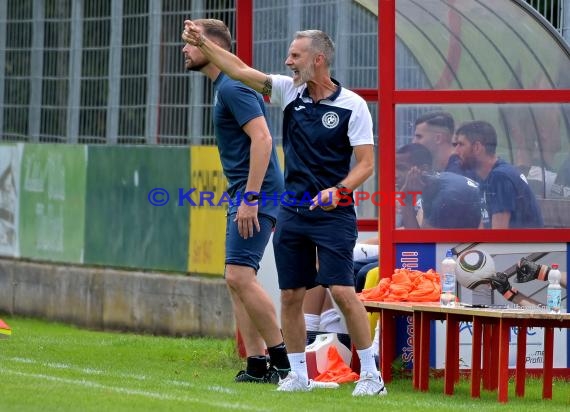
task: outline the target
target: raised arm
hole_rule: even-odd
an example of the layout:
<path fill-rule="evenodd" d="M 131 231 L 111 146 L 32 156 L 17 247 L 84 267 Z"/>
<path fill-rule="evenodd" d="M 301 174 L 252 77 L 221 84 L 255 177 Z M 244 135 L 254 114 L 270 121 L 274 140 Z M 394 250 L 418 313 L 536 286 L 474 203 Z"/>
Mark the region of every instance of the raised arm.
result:
<path fill-rule="evenodd" d="M 202 27 L 189 20 L 185 20 L 182 35 L 182 40 L 193 46 L 198 47 L 205 56 L 223 72 L 233 79 L 238 80 L 264 95 L 271 96 L 271 77 L 247 65 L 238 57 L 229 51 L 224 49 L 204 35 Z"/>

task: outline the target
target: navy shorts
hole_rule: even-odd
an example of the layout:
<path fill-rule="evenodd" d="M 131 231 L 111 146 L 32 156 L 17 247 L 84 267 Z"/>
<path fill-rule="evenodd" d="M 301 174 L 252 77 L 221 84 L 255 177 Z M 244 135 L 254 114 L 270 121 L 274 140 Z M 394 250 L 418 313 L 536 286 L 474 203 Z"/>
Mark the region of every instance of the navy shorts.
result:
<path fill-rule="evenodd" d="M 241 266 L 247 266 L 252 268 L 257 272 L 259 265 L 272 232 L 275 225 L 275 218 L 262 214 L 258 214 L 258 219 L 261 229 L 258 233 L 254 227 L 254 236 L 247 239 L 242 238 L 239 233 L 237 224 L 234 220 L 237 213 L 232 213 L 227 215 L 226 236 L 226 254 L 225 265 L 229 264 Z"/>
<path fill-rule="evenodd" d="M 319 284 L 325 286 L 335 285 L 354 286 L 353 264 L 353 251 L 357 237 L 356 215 L 353 208 L 340 208 L 327 212 L 319 208 L 311 211 L 307 208 L 299 208 L 282 206 L 279 211 L 273 242 L 280 289 L 311 288 Z M 316 267 L 316 255 L 318 255 L 319 266 L 318 273 Z"/>

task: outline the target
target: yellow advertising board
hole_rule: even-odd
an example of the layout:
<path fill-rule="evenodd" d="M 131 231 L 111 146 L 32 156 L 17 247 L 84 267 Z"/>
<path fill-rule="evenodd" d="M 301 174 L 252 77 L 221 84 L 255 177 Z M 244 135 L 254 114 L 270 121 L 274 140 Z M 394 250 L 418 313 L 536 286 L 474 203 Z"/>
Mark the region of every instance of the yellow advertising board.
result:
<path fill-rule="evenodd" d="M 217 147 L 213 146 L 196 146 L 190 148 L 190 189 L 192 193 L 188 196 L 193 201 L 189 206 L 190 214 L 189 247 L 188 271 L 192 273 L 218 275 L 223 275 L 224 271 L 226 217 L 227 202 L 219 202 L 227 187 L 227 182 L 223 174 Z"/>

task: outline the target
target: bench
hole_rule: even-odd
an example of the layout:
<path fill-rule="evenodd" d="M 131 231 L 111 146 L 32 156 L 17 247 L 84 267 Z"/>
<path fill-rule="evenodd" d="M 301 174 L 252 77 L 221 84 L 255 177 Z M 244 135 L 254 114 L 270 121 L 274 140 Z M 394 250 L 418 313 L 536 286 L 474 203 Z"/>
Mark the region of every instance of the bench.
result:
<path fill-rule="evenodd" d="M 385 382 L 391 381 L 391 363 L 395 357 L 395 316 L 413 316 L 413 387 L 424 392 L 429 389 L 429 358 L 431 334 L 430 325 L 432 320 L 446 320 L 446 352 L 444 376 L 444 394 L 453 395 L 454 387 L 459 377 L 459 323 L 463 321 L 473 322 L 471 384 L 471 397 L 480 397 L 481 380 L 485 389 L 497 390 L 498 402 L 508 402 L 508 381 L 509 375 L 508 362 L 510 331 L 511 327 L 518 327 L 517 348 L 515 376 L 515 394 L 520 397 L 524 396 L 526 375 L 526 332 L 528 327 L 537 327 L 544 328 L 544 365 L 542 398 L 552 399 L 553 357 L 554 328 L 570 328 L 570 313 L 551 314 L 539 309 L 495 309 L 469 308 L 460 306 L 452 308 L 442 307 L 437 303 L 389 302 L 363 302 L 368 312 L 381 312 L 381 334 L 380 349 L 381 369 Z"/>

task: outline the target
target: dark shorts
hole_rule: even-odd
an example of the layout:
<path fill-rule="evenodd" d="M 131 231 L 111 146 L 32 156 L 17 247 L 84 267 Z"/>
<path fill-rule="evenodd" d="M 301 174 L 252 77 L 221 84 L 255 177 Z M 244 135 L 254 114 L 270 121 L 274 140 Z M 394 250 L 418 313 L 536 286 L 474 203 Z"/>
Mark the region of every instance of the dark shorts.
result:
<path fill-rule="evenodd" d="M 242 238 L 238 231 L 237 223 L 234 220 L 237 213 L 232 213 L 227 216 L 226 235 L 226 254 L 225 265 L 229 264 L 241 266 L 247 266 L 253 268 L 256 272 L 259 268 L 259 265 L 272 232 L 275 225 L 275 219 L 267 215 L 262 214 L 258 214 L 258 219 L 261 231 L 257 232 L 254 227 L 254 236 L 247 239 Z"/>
<path fill-rule="evenodd" d="M 336 209 L 327 213 L 320 208 L 310 211 L 306 208 L 298 208 L 281 206 L 279 213 L 273 241 L 274 251 L 280 289 L 294 289 L 303 287 L 310 288 L 318 284 L 326 286 L 333 285 L 354 286 L 353 264 L 353 251 L 357 237 L 356 216 L 353 209 Z M 319 269 L 317 274 L 316 265 L 316 257 L 318 253 Z"/>
<path fill-rule="evenodd" d="M 354 263 L 355 288 L 356 292 L 361 292 L 364 288 L 366 282 L 366 278 L 369 271 L 374 268 L 379 266 L 379 258 L 377 255 L 376 257 L 357 260 Z"/>

